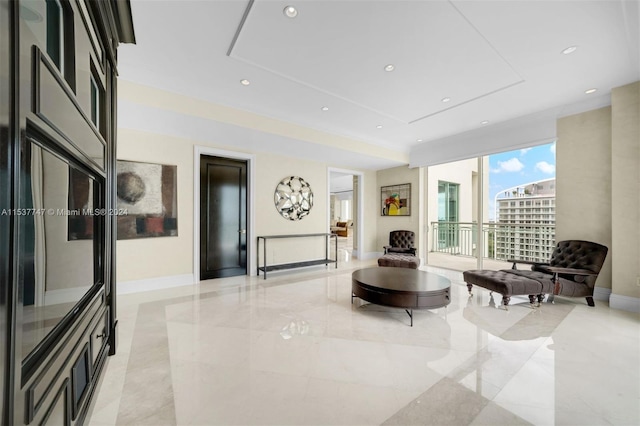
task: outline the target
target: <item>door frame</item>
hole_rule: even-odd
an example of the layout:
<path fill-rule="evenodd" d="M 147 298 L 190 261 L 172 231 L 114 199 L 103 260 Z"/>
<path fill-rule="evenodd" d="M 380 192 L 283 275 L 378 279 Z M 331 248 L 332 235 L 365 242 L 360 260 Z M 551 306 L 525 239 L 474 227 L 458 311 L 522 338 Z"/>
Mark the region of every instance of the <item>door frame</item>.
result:
<path fill-rule="evenodd" d="M 255 194 L 254 190 L 255 186 L 255 155 L 233 151 L 224 150 L 211 147 L 194 145 L 194 163 L 193 168 L 194 172 L 193 211 L 194 216 L 193 229 L 193 272 L 194 282 L 199 283 L 200 271 L 200 167 L 201 155 L 213 156 L 243 161 L 247 161 L 247 276 L 255 275 L 256 264 L 255 263 L 255 247 L 254 243 L 255 233 L 255 219 L 254 198 Z"/>
<path fill-rule="evenodd" d="M 361 260 L 365 258 L 365 253 L 363 245 L 364 238 L 363 234 L 364 228 L 364 210 L 363 206 L 364 194 L 364 173 L 360 171 L 338 168 L 332 167 L 328 167 L 327 174 L 327 219 L 331 218 L 330 206 L 331 178 L 331 172 L 338 172 L 358 176 L 358 189 L 357 198 L 358 200 L 356 213 L 357 221 L 356 225 L 357 229 L 357 250 L 353 250 L 353 256 Z M 326 231 L 330 233 L 329 224 L 327 224 L 328 230 Z"/>

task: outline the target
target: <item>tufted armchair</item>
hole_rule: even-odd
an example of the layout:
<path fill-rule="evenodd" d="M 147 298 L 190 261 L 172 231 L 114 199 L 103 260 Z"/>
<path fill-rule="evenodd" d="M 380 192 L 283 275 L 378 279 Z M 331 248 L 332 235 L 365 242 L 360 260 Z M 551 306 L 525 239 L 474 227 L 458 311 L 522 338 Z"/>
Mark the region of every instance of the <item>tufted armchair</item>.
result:
<path fill-rule="evenodd" d="M 551 256 L 549 263 L 539 263 L 510 260 L 514 263 L 511 272 L 521 276 L 532 278 L 537 280 L 544 279 L 551 279 L 554 284 L 554 295 L 573 297 L 585 297 L 589 306 L 594 306 L 593 295 L 596 280 L 604 262 L 608 251 L 607 247 L 597 243 L 579 240 L 559 241 Z M 526 263 L 531 265 L 531 271 L 520 271 L 516 269 L 516 263 Z M 549 300 L 553 300 L 552 294 Z"/>
<path fill-rule="evenodd" d="M 393 253 L 409 254 L 415 256 L 416 252 L 416 248 L 414 247 L 415 241 L 415 234 L 413 231 L 401 230 L 391 231 L 389 237 L 389 245 L 384 246 L 384 254 Z"/>

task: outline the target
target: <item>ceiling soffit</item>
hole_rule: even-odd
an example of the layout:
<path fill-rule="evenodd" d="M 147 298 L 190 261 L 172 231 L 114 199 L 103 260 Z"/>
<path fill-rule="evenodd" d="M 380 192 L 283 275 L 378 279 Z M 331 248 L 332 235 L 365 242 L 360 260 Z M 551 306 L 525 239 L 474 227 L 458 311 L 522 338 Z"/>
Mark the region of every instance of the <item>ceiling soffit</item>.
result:
<path fill-rule="evenodd" d="M 523 79 L 462 14 L 452 3 L 443 1 L 415 2 L 369 2 L 364 9 L 359 2 L 297 2 L 299 13 L 294 20 L 282 14 L 287 2 L 257 1 L 250 2 L 228 53 L 230 57 L 273 73 L 293 82 L 338 98 L 405 124 L 413 123 L 521 83 Z M 384 69 L 387 64 L 394 64 L 394 71 L 388 72 Z M 451 102 L 441 102 L 445 98 L 450 98 Z"/>

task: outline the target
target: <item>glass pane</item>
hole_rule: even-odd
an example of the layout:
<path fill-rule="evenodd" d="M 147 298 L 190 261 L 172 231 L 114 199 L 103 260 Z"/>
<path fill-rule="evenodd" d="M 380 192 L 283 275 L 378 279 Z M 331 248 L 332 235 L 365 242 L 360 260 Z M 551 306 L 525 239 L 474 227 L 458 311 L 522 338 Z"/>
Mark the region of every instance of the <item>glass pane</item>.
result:
<path fill-rule="evenodd" d="M 91 120 L 99 130 L 99 93 L 97 85 L 92 75 L 90 80 L 91 88 Z"/>
<path fill-rule="evenodd" d="M 447 203 L 446 205 L 446 200 L 445 183 L 439 181 L 438 188 L 438 221 L 446 221 L 447 214 L 446 211 Z"/>
<path fill-rule="evenodd" d="M 63 37 L 62 7 L 58 0 L 47 0 L 46 4 L 47 20 L 47 53 L 57 67 L 62 71 L 63 67 L 62 59 L 63 55 L 62 51 Z"/>
<path fill-rule="evenodd" d="M 447 210 L 448 214 L 446 219 L 451 222 L 455 222 L 458 221 L 458 201 L 459 203 L 458 196 L 458 192 L 459 185 L 451 183 L 448 183 L 448 197 L 447 202 L 448 206 Z"/>
<path fill-rule="evenodd" d="M 490 155 L 491 166 L 490 199 L 493 203 L 491 211 L 492 231 L 489 237 L 493 250 L 489 252 L 489 256 L 498 261 L 504 261 L 508 259 L 516 259 L 540 262 L 548 261 L 555 245 L 555 143 Z"/>
<path fill-rule="evenodd" d="M 94 240 L 100 238 L 94 231 L 99 217 L 91 214 L 97 203 L 97 182 L 90 176 L 72 167 L 64 161 L 38 145 L 31 143 L 29 149 L 25 150 L 26 164 L 21 184 L 19 221 L 22 239 L 20 251 L 23 337 L 22 354 L 25 358 L 54 328 L 96 282 L 94 266 L 95 248 Z"/>

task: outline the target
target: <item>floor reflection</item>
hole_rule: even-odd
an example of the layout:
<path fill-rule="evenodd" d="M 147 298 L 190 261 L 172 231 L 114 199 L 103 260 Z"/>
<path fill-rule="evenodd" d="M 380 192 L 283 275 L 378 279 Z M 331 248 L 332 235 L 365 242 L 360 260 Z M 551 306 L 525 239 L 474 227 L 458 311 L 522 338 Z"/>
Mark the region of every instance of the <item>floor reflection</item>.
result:
<path fill-rule="evenodd" d="M 245 277 L 205 281 L 197 285 L 119 297 L 120 343 L 118 354 L 110 358 L 89 424 L 176 424 L 193 425 L 232 424 L 255 425 L 277 424 L 352 425 L 377 424 L 403 425 L 424 424 L 639 424 L 640 373 L 639 315 L 610 309 L 603 301 L 591 309 L 580 299 L 556 298 L 556 302 L 532 310 L 527 297 L 512 297 L 509 311 L 498 309 L 487 291 L 478 288 L 470 299 L 460 272 L 428 267 L 420 268 L 444 275 L 452 281 L 452 302 L 447 308 L 414 311 L 414 326 L 409 328 L 404 310 L 351 302 L 351 271 L 375 265 L 375 260 L 352 260 L 333 266 L 270 275 L 268 279 Z"/>

